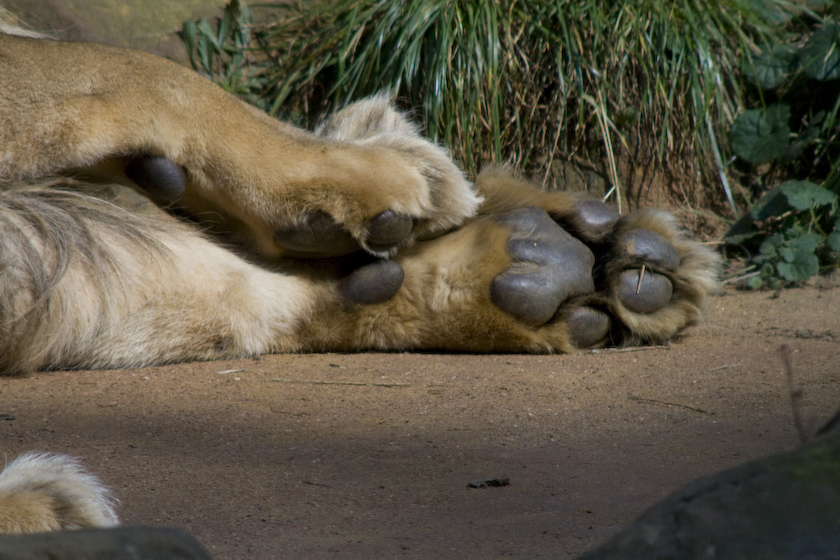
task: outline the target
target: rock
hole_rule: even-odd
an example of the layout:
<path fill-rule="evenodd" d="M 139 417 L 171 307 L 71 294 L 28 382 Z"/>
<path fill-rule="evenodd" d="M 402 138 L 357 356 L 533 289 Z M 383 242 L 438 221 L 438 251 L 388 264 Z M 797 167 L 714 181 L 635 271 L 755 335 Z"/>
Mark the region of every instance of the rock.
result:
<path fill-rule="evenodd" d="M 137 526 L 130 526 L 110 529 L 92 529 L 46 533 L 17 535 L 0 535 L 0 560 L 92 560 L 96 559 L 121 560 L 212 560 L 210 554 L 192 537 L 178 529 Z"/>
<path fill-rule="evenodd" d="M 840 557 L 840 431 L 834 422 L 828 425 L 821 436 L 791 452 L 748 463 L 692 483 L 652 507 L 632 525 L 600 547 L 582 556 L 577 560 L 597 560 L 712 559 L 717 560 L 740 559 L 835 559 Z"/>

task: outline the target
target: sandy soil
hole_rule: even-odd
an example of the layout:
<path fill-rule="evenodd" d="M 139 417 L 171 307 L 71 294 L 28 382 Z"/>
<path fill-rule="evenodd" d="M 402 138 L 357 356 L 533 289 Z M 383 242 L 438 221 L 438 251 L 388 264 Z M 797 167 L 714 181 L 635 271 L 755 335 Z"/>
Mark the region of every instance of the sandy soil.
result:
<path fill-rule="evenodd" d="M 840 404 L 840 289 L 836 285 L 788 290 L 780 294 L 729 292 L 712 300 L 707 323 L 689 329 L 668 347 L 562 356 L 401 354 L 335 354 L 267 356 L 257 359 L 114 371 L 42 373 L 28 378 L 0 380 L 0 450 L 9 458 L 29 449 L 59 451 L 78 456 L 118 492 L 125 523 L 180 526 L 199 538 L 219 559 L 522 558 L 570 558 L 613 535 L 653 502 L 698 476 L 797 445 L 798 439 L 778 348 L 785 343 L 792 349 L 796 382 L 804 389 L 803 414 L 812 424 L 828 417 Z M 469 481 L 509 476 L 509 486 L 470 490 Z"/>

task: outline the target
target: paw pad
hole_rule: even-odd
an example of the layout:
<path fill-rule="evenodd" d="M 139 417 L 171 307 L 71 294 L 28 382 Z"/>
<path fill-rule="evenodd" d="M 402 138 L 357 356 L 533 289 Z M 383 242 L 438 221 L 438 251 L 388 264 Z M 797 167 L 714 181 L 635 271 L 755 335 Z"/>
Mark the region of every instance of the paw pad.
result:
<path fill-rule="evenodd" d="M 579 307 L 572 310 L 566 320 L 569 333 L 573 341 L 578 348 L 587 348 L 595 345 L 603 340 L 609 333 L 611 326 L 611 319 L 605 312 L 588 307 Z"/>
<path fill-rule="evenodd" d="M 393 210 L 387 210 L 374 217 L 368 224 L 368 236 L 365 242 L 369 248 L 374 251 L 387 251 L 400 243 L 408 237 L 414 228 L 415 220 L 409 216 L 395 213 Z"/>
<path fill-rule="evenodd" d="M 597 200 L 584 199 L 580 201 L 575 205 L 576 217 L 583 224 L 584 228 L 592 236 L 597 238 L 605 235 L 611 231 L 620 218 L 620 215 L 615 208 L 607 204 Z"/>
<path fill-rule="evenodd" d="M 511 263 L 509 269 L 495 277 L 490 286 L 491 301 L 499 308 L 525 323 L 536 326 L 544 324 L 552 319 L 561 303 L 572 297 L 593 292 L 592 268 L 594 264 L 594 255 L 585 245 L 556 224 L 546 212 L 537 208 L 522 208 L 498 215 L 496 222 L 511 229 L 507 250 Z"/>
<path fill-rule="evenodd" d="M 305 215 L 300 225 L 294 227 L 278 229 L 274 235 L 275 242 L 285 249 L 286 256 L 294 258 L 325 258 L 346 255 L 359 249 L 358 245 L 349 232 L 334 221 L 332 217 L 321 211 L 314 211 Z"/>
<path fill-rule="evenodd" d="M 666 238 L 650 230 L 638 228 L 630 230 L 620 236 L 619 243 L 622 250 L 627 254 L 644 259 L 647 263 L 660 266 L 669 270 L 675 270 L 681 261 L 676 249 Z"/>
<path fill-rule="evenodd" d="M 625 270 L 618 277 L 618 292 L 619 298 L 625 307 L 636 313 L 652 313 L 666 306 L 670 301 L 673 294 L 673 288 L 670 280 L 665 276 L 644 268 Z"/>
<path fill-rule="evenodd" d="M 404 278 L 404 269 L 397 263 L 390 260 L 379 260 L 370 264 L 360 267 L 347 276 L 340 283 L 340 294 L 348 301 L 359 304 L 371 304 L 382 303 L 391 299 L 402 285 Z"/>
<path fill-rule="evenodd" d="M 153 197 L 168 202 L 174 202 L 182 197 L 186 189 L 186 175 L 184 169 L 170 159 L 162 157 L 143 156 L 132 159 L 125 168 L 125 172 L 128 177 Z"/>

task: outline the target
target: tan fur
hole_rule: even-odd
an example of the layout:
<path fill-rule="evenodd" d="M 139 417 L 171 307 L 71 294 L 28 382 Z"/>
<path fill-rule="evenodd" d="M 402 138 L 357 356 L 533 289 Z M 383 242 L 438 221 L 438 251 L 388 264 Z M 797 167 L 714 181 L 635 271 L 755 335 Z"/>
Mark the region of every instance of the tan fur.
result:
<path fill-rule="evenodd" d="M 115 510 L 115 502 L 109 490 L 104 487 L 96 477 L 86 472 L 78 462 L 65 455 L 29 453 L 19 457 L 0 473 L 0 534 L 39 532 L 56 530 L 114 526 L 119 523 Z"/>

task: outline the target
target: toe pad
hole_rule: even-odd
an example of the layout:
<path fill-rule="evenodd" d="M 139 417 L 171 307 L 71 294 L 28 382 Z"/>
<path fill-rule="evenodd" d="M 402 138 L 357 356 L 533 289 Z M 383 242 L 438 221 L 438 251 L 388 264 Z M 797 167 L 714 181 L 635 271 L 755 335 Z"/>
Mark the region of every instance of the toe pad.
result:
<path fill-rule="evenodd" d="M 386 251 L 397 245 L 410 235 L 416 222 L 409 216 L 398 214 L 392 210 L 387 210 L 372 218 L 368 224 L 368 236 L 366 241 L 369 248 L 375 251 Z"/>
<path fill-rule="evenodd" d="M 618 295 L 621 302 L 630 310 L 639 313 L 652 313 L 666 306 L 670 301 L 673 294 L 673 287 L 670 280 L 666 276 L 647 270 L 640 270 L 631 269 L 623 271 L 619 276 L 618 283 Z"/>
<path fill-rule="evenodd" d="M 342 280 L 340 286 L 340 292 L 345 299 L 353 303 L 370 305 L 384 302 L 390 300 L 400 288 L 404 279 L 404 269 L 397 263 L 390 260 L 378 260 L 356 270 Z"/>
<path fill-rule="evenodd" d="M 579 348 L 588 348 L 595 345 L 603 340 L 609 333 L 611 326 L 611 321 L 608 315 L 602 311 L 587 307 L 580 307 L 573 310 L 567 319 L 567 324 L 568 330 L 575 344 Z"/>
<path fill-rule="evenodd" d="M 616 223 L 620 219 L 620 215 L 615 208 L 603 202 L 596 200 L 585 199 L 580 201 L 575 205 L 575 209 L 577 217 L 592 237 L 600 238 L 611 231 Z"/>
<path fill-rule="evenodd" d="M 125 169 L 126 175 L 145 191 L 154 197 L 169 202 L 174 202 L 182 197 L 186 189 L 186 175 L 183 168 L 168 158 L 160 157 L 143 156 L 130 160 Z"/>
<path fill-rule="evenodd" d="M 625 253 L 642 259 L 651 264 L 660 266 L 670 270 L 676 269 L 680 263 L 680 258 L 674 246 L 663 236 L 650 230 L 638 228 L 630 230 L 622 234 L 619 239 L 620 246 Z"/>
<path fill-rule="evenodd" d="M 280 229 L 275 232 L 274 238 L 277 243 L 286 250 L 286 256 L 294 258 L 328 258 L 348 254 L 359 249 L 359 246 L 347 230 L 335 222 L 332 217 L 321 211 L 315 211 L 307 214 L 299 226 Z"/>

